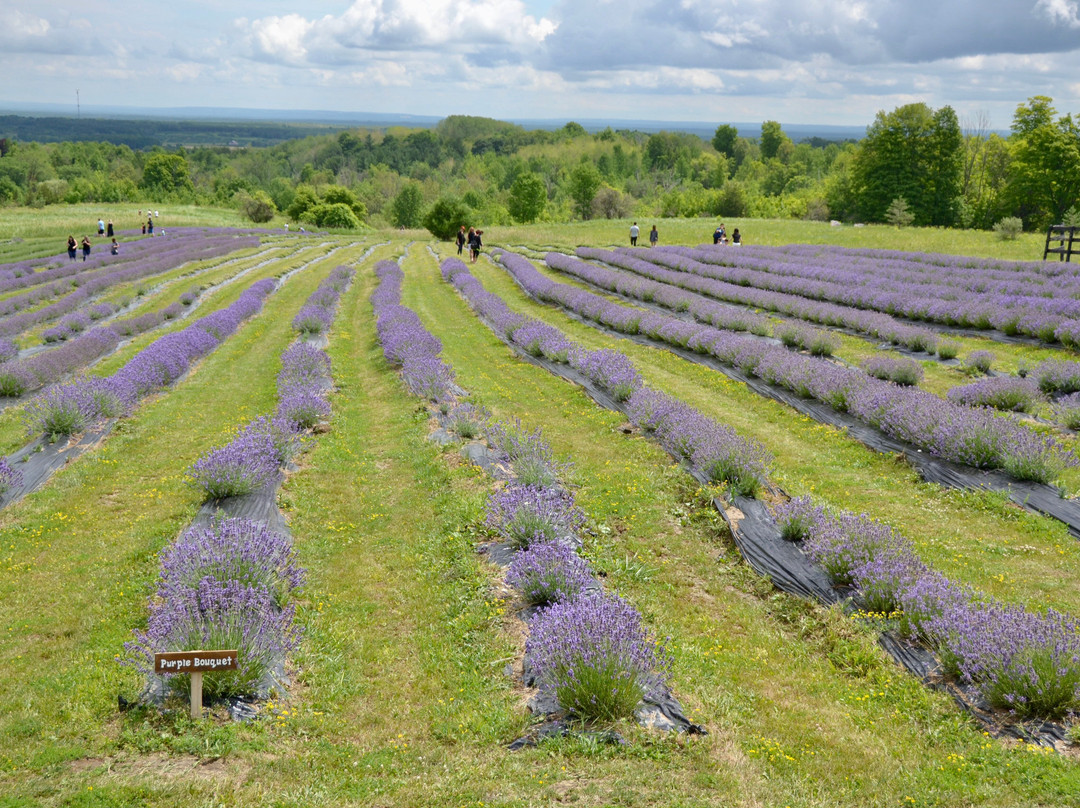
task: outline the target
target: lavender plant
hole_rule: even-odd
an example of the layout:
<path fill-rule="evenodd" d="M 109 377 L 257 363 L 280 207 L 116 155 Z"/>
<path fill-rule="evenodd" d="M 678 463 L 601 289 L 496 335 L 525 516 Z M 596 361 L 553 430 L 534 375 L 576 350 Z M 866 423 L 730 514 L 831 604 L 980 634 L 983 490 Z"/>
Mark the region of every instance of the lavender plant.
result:
<path fill-rule="evenodd" d="M 586 721 L 615 720 L 632 715 L 641 699 L 664 691 L 672 660 L 665 648 L 646 634 L 639 613 L 617 596 L 585 595 L 575 600 L 554 604 L 541 611 L 530 623 L 530 634 L 526 644 L 526 662 L 534 673 L 540 690 L 555 697 L 564 709 Z"/>
<path fill-rule="evenodd" d="M 578 535 L 585 522 L 584 512 L 574 504 L 573 494 L 560 488 L 513 483 L 491 495 L 488 501 L 486 523 L 516 548 L 523 549 L 537 543 L 562 542 L 572 544 L 579 543 Z"/>
<path fill-rule="evenodd" d="M 6 457 L 0 457 L 0 498 L 13 488 L 22 483 L 22 473 L 11 466 Z"/>
<path fill-rule="evenodd" d="M 595 583 L 588 564 L 569 544 L 562 542 L 538 542 L 517 553 L 508 570 L 506 580 L 509 585 L 520 591 L 525 602 L 534 606 L 544 606 L 554 603 L 571 601 Z"/>
<path fill-rule="evenodd" d="M 893 382 L 902 386 L 912 386 L 918 383 L 923 377 L 923 369 L 919 363 L 913 360 L 901 357 L 875 356 L 865 362 L 863 368 L 867 374 L 876 378 Z"/>
<path fill-rule="evenodd" d="M 249 494 L 268 484 L 276 478 L 278 471 L 278 450 L 271 436 L 261 431 L 244 431 L 228 445 L 211 450 L 196 461 L 189 470 L 189 477 L 193 485 L 202 490 L 207 501 Z"/>
<path fill-rule="evenodd" d="M 789 541 L 800 541 L 805 539 L 812 531 L 827 518 L 827 513 L 824 507 L 815 505 L 807 495 L 791 499 L 787 502 L 777 506 L 773 509 L 774 518 L 780 529 L 781 537 Z"/>

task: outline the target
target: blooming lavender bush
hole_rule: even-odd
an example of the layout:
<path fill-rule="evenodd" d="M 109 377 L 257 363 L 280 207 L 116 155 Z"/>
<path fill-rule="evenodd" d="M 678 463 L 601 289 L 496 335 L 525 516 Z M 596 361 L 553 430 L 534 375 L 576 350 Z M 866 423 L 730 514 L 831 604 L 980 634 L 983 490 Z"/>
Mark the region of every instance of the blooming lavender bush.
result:
<path fill-rule="evenodd" d="M 462 403 L 455 406 L 449 411 L 449 427 L 461 437 L 467 439 L 475 438 L 482 432 L 484 425 L 490 421 L 491 413 L 484 407 L 469 403 Z"/>
<path fill-rule="evenodd" d="M 1080 393 L 1074 393 L 1062 397 L 1055 402 L 1052 408 L 1054 418 L 1060 423 L 1070 429 L 1076 430 L 1080 428 Z"/>
<path fill-rule="evenodd" d="M 936 349 L 937 356 L 942 360 L 950 360 L 956 358 L 960 351 L 961 347 L 959 343 L 947 340 L 942 340 L 938 342 Z"/>
<path fill-rule="evenodd" d="M 569 352 L 569 364 L 610 394 L 618 401 L 626 401 L 642 384 L 642 380 L 629 358 L 619 352 L 605 349 L 592 351 L 580 347 L 576 347 Z"/>
<path fill-rule="evenodd" d="M 901 357 L 875 356 L 866 361 L 863 366 L 865 372 L 876 378 L 893 382 L 903 386 L 911 386 L 916 384 L 922 379 L 924 371 L 920 364 L 913 360 Z"/>
<path fill-rule="evenodd" d="M 52 439 L 63 436 L 69 436 L 85 429 L 98 415 L 96 400 L 85 385 L 78 383 L 73 383 L 53 387 L 33 399 L 27 407 L 23 418 L 30 434 L 43 434 Z"/>
<path fill-rule="evenodd" d="M 527 430 L 517 418 L 509 422 L 497 421 L 489 423 L 486 432 L 489 441 L 511 465 L 515 479 L 519 484 L 543 487 L 553 487 L 568 470 L 567 465 L 556 462 L 549 446 L 543 439 L 539 428 L 533 431 Z"/>
<path fill-rule="evenodd" d="M 535 674 L 540 692 L 554 696 L 564 709 L 585 721 L 614 720 L 632 715 L 636 706 L 643 698 L 663 692 L 669 675 L 671 660 L 665 648 L 647 635 L 638 612 L 617 596 L 586 595 L 568 602 L 554 604 L 540 612 L 531 622 L 525 653 L 527 663 Z"/>
<path fill-rule="evenodd" d="M 304 570 L 299 567 L 291 539 L 286 535 L 272 531 L 264 523 L 243 519 L 223 519 L 210 525 L 188 528 L 163 554 L 158 596 L 166 600 L 177 595 L 176 588 L 197 589 L 201 581 L 209 577 L 221 583 L 236 581 L 247 587 L 263 589 L 271 594 L 276 605 L 281 608 L 288 602 L 295 590 L 304 583 Z"/>
<path fill-rule="evenodd" d="M 202 490 L 207 501 L 248 494 L 270 483 L 278 473 L 278 449 L 271 436 L 261 431 L 244 431 L 228 445 L 211 450 L 196 461 L 189 470 L 189 476 L 193 484 Z"/>
<path fill-rule="evenodd" d="M 789 541 L 800 541 L 806 538 L 812 530 L 827 518 L 827 513 L 823 507 L 815 505 L 807 495 L 791 499 L 787 502 L 777 506 L 773 509 L 774 518 L 780 528 L 782 538 Z"/>
<path fill-rule="evenodd" d="M 332 311 L 325 307 L 308 303 L 301 307 L 292 323 L 292 327 L 297 331 L 303 334 L 316 334 L 324 332 L 330 328 L 333 318 Z"/>
<path fill-rule="evenodd" d="M 579 555 L 569 544 L 562 542 L 538 542 L 517 553 L 507 573 L 507 583 L 520 591 L 524 600 L 530 605 L 541 606 L 559 602 L 567 602 L 579 596 L 586 588 L 595 583 L 590 571 L 588 562 Z"/>
<path fill-rule="evenodd" d="M 1003 411 L 1030 412 L 1042 399 L 1037 385 L 1031 380 L 1008 376 L 982 378 L 974 383 L 953 388 L 948 391 L 947 397 L 950 402 L 967 406 L 984 406 Z"/>
<path fill-rule="evenodd" d="M 148 675 L 154 675 L 153 662 L 155 652 L 188 651 L 210 648 L 236 649 L 239 669 L 231 671 L 221 671 L 204 679 L 204 696 L 210 700 L 256 694 L 276 663 L 297 645 L 301 631 L 294 623 L 294 605 L 278 608 L 272 593 L 260 587 L 247 586 L 237 580 L 221 581 L 206 575 L 195 588 L 176 587 L 169 591 L 170 597 L 152 601 L 147 631 L 135 631 L 135 640 L 125 644 L 126 657 L 123 661 Z M 174 689 L 181 692 L 187 689 L 189 676 L 168 674 L 167 678 Z"/>
<path fill-rule="evenodd" d="M 965 371 L 971 374 L 985 374 L 989 372 L 992 364 L 996 357 L 992 352 L 985 350 L 976 350 L 967 355 L 963 361 L 962 366 Z"/>
<path fill-rule="evenodd" d="M 491 495 L 487 504 L 487 525 L 496 530 L 516 548 L 523 549 L 535 543 L 556 542 L 575 544 L 579 542 L 578 535 L 585 522 L 585 513 L 575 505 L 573 494 L 560 488 L 513 483 Z"/>
<path fill-rule="evenodd" d="M 329 415 L 331 410 L 329 402 L 320 393 L 302 390 L 292 389 L 280 396 L 276 413 L 276 417 L 287 423 L 292 424 L 295 432 L 312 428 L 323 418 Z"/>
<path fill-rule="evenodd" d="M 19 485 L 22 481 L 22 473 L 11 466 L 6 457 L 0 457 L 0 496 L 2 496 L 14 487 Z"/>

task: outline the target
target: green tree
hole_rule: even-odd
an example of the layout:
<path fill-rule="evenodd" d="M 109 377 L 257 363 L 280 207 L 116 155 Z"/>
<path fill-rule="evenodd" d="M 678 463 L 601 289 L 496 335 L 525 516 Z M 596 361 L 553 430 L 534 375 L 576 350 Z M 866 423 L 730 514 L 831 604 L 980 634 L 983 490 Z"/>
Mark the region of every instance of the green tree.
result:
<path fill-rule="evenodd" d="M 735 127 L 728 124 L 718 126 L 712 140 L 712 144 L 716 151 L 730 158 L 735 157 L 735 144 L 738 138 L 738 131 Z"/>
<path fill-rule="evenodd" d="M 767 160 L 777 157 L 780 148 L 785 142 L 790 143 L 788 136 L 783 132 L 780 124 L 775 121 L 766 121 L 762 123 L 760 145 L 762 158 Z"/>
<path fill-rule="evenodd" d="M 885 218 L 886 222 L 898 228 L 908 226 L 912 223 L 914 216 L 910 211 L 907 201 L 902 197 L 898 197 L 892 201 L 886 211 Z"/>
<path fill-rule="evenodd" d="M 468 225 L 470 214 L 469 209 L 458 199 L 451 197 L 445 197 L 438 199 L 425 216 L 423 222 L 424 227 L 438 239 L 448 241 L 453 239 L 462 225 Z"/>
<path fill-rule="evenodd" d="M 367 212 L 366 207 L 351 190 L 343 186 L 337 185 L 329 185 L 323 191 L 321 195 L 321 201 L 327 205 L 342 204 L 347 205 L 358 219 L 362 220 L 367 217 Z"/>
<path fill-rule="evenodd" d="M 276 208 L 273 201 L 268 194 L 262 191 L 257 191 L 251 195 L 244 195 L 241 200 L 240 207 L 243 214 L 254 223 L 265 223 L 271 220 L 276 212 Z"/>
<path fill-rule="evenodd" d="M 405 184 L 390 206 L 390 217 L 392 222 L 396 227 L 413 228 L 421 226 L 423 219 L 423 193 L 419 184 L 415 182 L 410 182 Z"/>
<path fill-rule="evenodd" d="M 568 193 L 574 204 L 575 210 L 582 219 L 586 220 L 590 218 L 592 202 L 602 183 L 602 178 L 596 166 L 591 162 L 586 160 L 580 163 L 571 170 L 569 177 Z"/>
<path fill-rule="evenodd" d="M 528 223 L 536 221 L 543 212 L 547 201 L 547 189 L 542 179 L 536 174 L 530 171 L 518 175 L 510 189 L 509 208 L 510 214 L 517 223 Z"/>
<path fill-rule="evenodd" d="M 190 175 L 187 161 L 182 154 L 158 152 L 148 157 L 144 166 L 141 188 L 157 196 L 185 196 L 193 194 L 194 188 Z"/>
<path fill-rule="evenodd" d="M 1008 185 L 1008 195 L 1014 209 L 1028 222 L 1040 228 L 1063 221 L 1067 211 L 1080 202 L 1080 125 L 1069 115 L 1054 120 L 1055 112 L 1050 97 L 1036 96 L 1018 107 L 1014 117 L 1010 141 L 1011 163 Z"/>
<path fill-rule="evenodd" d="M 963 171 L 963 140 L 955 113 L 949 106 L 934 112 L 925 103 L 901 106 L 890 113 L 879 112 L 856 156 L 852 170 L 853 189 L 857 204 L 857 213 L 866 220 L 882 221 L 891 202 L 901 197 L 906 200 L 914 217 L 914 224 L 948 226 L 955 223 L 959 208 Z"/>
<path fill-rule="evenodd" d="M 343 229 L 358 229 L 362 223 L 348 204 L 337 202 L 339 203 L 321 203 L 310 208 L 306 211 L 302 220 L 320 227 Z"/>
<path fill-rule="evenodd" d="M 286 210 L 287 215 L 294 221 L 303 221 L 307 211 L 318 204 L 319 200 L 315 191 L 312 187 L 305 185 L 301 185 L 296 188 L 292 201 Z"/>

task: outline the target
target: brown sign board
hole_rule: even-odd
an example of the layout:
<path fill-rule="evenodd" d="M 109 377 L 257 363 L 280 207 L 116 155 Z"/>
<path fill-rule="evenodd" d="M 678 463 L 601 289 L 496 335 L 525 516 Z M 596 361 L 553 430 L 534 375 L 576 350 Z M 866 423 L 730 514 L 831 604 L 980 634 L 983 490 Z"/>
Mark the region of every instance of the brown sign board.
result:
<path fill-rule="evenodd" d="M 233 670 L 238 668 L 236 650 L 197 650 L 193 651 L 157 653 L 154 656 L 154 670 L 156 674 L 184 674 Z"/>

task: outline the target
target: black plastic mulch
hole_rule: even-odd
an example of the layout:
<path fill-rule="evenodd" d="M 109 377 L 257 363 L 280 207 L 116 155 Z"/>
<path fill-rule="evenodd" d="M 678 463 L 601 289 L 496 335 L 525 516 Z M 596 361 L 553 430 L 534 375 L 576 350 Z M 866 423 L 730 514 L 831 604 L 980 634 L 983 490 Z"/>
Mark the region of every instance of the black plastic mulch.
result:
<path fill-rule="evenodd" d="M 45 437 L 38 438 L 8 457 L 9 464 L 23 475 L 20 483 L 12 487 L 0 497 L 0 508 L 10 505 L 43 485 L 56 471 L 85 452 L 99 444 L 112 430 L 117 419 L 109 419 L 76 437 L 66 438 L 51 441 Z"/>

